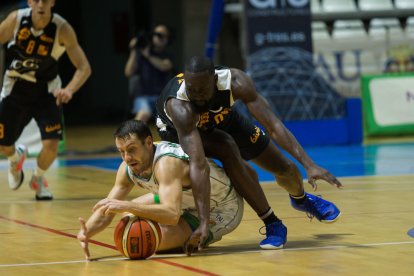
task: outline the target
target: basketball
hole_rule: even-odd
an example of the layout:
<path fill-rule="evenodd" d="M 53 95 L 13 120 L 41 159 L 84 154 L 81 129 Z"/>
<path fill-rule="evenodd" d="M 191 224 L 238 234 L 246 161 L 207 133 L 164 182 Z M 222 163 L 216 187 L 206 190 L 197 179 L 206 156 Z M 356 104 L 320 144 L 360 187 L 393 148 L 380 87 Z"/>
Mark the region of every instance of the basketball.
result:
<path fill-rule="evenodd" d="M 155 253 L 161 241 L 161 229 L 158 223 L 151 220 L 142 218 L 133 215 L 129 215 L 122 218 L 117 225 L 114 232 L 114 239 L 116 247 L 123 255 L 130 259 L 146 259 Z"/>

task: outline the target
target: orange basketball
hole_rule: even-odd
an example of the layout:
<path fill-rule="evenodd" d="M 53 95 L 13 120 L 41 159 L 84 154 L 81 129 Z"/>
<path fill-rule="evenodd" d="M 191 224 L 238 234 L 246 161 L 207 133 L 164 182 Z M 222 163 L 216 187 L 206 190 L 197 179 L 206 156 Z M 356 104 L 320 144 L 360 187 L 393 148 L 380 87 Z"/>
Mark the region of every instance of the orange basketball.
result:
<path fill-rule="evenodd" d="M 132 259 L 146 259 L 155 253 L 161 241 L 161 229 L 158 223 L 151 220 L 131 215 L 123 217 L 117 225 L 114 232 L 114 238 L 117 249 L 126 257 Z"/>

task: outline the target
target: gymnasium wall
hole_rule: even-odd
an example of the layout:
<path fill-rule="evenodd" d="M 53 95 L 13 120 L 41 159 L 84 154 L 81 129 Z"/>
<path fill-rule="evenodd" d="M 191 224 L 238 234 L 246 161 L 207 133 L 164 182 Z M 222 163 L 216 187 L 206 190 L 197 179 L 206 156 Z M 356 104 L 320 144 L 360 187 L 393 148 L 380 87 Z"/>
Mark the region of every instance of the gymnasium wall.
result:
<path fill-rule="evenodd" d="M 127 79 L 123 76 L 123 69 L 128 56 L 127 44 L 138 26 L 149 28 L 155 23 L 163 22 L 173 27 L 176 38 L 171 47 L 176 59 L 176 70 L 181 70 L 185 60 L 191 55 L 203 52 L 211 1 L 199 0 L 186 0 L 168 1 L 158 0 L 148 1 L 144 0 L 106 1 L 90 0 L 86 1 L 73 0 L 69 1 L 57 1 L 55 11 L 67 18 L 77 32 L 78 38 L 91 63 L 93 74 L 86 84 L 75 96 L 72 102 L 65 107 L 65 118 L 67 125 L 116 123 L 128 117 Z M 388 71 L 400 71 L 404 72 L 412 70 L 411 62 L 413 54 L 413 20 L 407 20 L 407 28 L 403 30 L 390 20 L 386 29 L 378 25 L 370 27 L 373 31 L 362 33 L 362 22 L 349 24 L 345 23 L 329 25 L 324 19 L 325 15 L 332 12 L 332 8 L 316 6 L 321 2 L 310 0 L 313 17 L 312 29 L 314 54 L 313 59 L 319 73 L 343 98 L 361 99 L 360 79 L 363 74 L 378 74 Z M 243 24 L 240 19 L 240 9 L 231 12 L 227 8 L 215 58 L 215 62 L 244 69 L 245 63 L 243 55 Z M 61 59 L 60 68 L 62 79 L 67 82 L 74 71 L 66 55 Z M 226 1 L 227 5 L 233 3 L 240 5 L 240 1 Z M 353 8 L 344 14 L 354 14 Z M 391 13 L 395 15 L 395 8 L 390 7 Z M 340 3 L 350 2 L 341 0 Z"/>

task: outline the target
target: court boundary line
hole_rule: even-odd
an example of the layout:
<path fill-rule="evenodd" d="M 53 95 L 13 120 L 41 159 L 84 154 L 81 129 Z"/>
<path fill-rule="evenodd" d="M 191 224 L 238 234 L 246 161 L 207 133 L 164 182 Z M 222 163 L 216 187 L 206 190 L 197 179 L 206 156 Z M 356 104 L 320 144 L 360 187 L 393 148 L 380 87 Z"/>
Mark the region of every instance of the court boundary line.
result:
<path fill-rule="evenodd" d="M 371 247 L 388 246 L 399 245 L 414 244 L 414 241 L 408 241 L 406 242 L 395 242 L 373 243 L 364 244 L 346 245 L 335 245 L 331 246 L 311 247 L 287 248 L 277 250 L 270 250 L 274 252 L 310 250 L 331 250 L 351 248 L 366 247 Z M 23 264 L 0 264 L 0 268 L 5 267 L 16 267 L 29 266 L 48 265 L 63 264 L 82 263 L 86 263 L 89 261 L 83 260 L 74 260 L 72 261 L 48 262 L 31 263 Z M 249 250 L 230 252 L 226 251 L 218 252 L 214 252 L 194 253 L 193 256 L 209 256 L 229 254 L 241 254 L 256 253 L 265 252 L 265 250 L 260 249 L 256 250 Z M 155 254 L 155 258 L 149 259 L 150 260 L 172 265 L 187 269 L 189 268 L 188 266 L 179 264 L 174 262 L 163 259 L 157 259 L 157 256 Z M 89 262 L 98 262 L 110 261 L 129 260 L 123 256 L 119 258 L 103 258 L 93 259 Z M 203 271 L 192 267 L 192 271 L 207 275 L 219 275 L 212 273 Z M 168 258 L 179 257 L 185 257 L 185 254 L 169 254 L 165 256 Z"/>
<path fill-rule="evenodd" d="M 15 219 L 13 219 L 0 215 L 0 219 L 1 219 L 12 222 L 22 225 L 31 227 L 49 232 L 71 238 L 77 239 L 77 236 L 75 235 L 58 230 L 33 224 L 23 221 Z M 217 274 L 200 269 L 166 260 L 153 258 L 155 259 L 148 259 L 148 261 L 155 261 L 176 267 L 177 267 L 193 272 L 205 275 L 215 276 L 219 276 Z M 115 246 L 114 246 L 94 240 L 89 240 L 89 242 L 97 245 L 112 249 L 118 251 Z M 0 265 L 1 268 L 3 266 L 1 265 Z M 86 260 L 83 262 L 87 262 Z"/>

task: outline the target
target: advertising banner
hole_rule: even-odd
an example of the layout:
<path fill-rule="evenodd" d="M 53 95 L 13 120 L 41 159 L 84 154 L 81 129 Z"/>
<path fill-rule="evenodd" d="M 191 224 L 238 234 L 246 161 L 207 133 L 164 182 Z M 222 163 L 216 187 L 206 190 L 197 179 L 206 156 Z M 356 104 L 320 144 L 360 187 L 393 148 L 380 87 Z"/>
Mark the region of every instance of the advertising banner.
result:
<path fill-rule="evenodd" d="M 247 70 L 255 83 L 258 92 L 267 99 L 273 111 L 283 120 L 301 120 L 332 119 L 343 118 L 345 111 L 345 105 L 344 100 L 315 69 L 313 60 L 312 45 L 310 0 L 244 0 L 244 12 L 247 52 Z"/>
<path fill-rule="evenodd" d="M 414 74 L 388 74 L 375 76 L 364 76 L 362 79 L 363 112 L 364 111 L 365 130 L 368 135 L 379 135 L 388 134 L 392 135 L 405 134 L 414 134 Z"/>
<path fill-rule="evenodd" d="M 247 32 L 248 46 L 248 53 L 249 55 L 263 48 L 274 47 L 298 47 L 312 53 L 312 50 L 310 0 L 245 0 L 245 15 Z"/>

